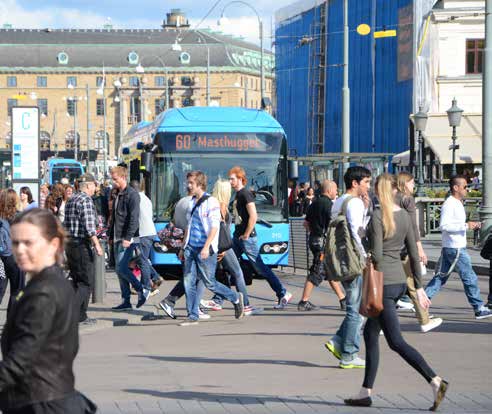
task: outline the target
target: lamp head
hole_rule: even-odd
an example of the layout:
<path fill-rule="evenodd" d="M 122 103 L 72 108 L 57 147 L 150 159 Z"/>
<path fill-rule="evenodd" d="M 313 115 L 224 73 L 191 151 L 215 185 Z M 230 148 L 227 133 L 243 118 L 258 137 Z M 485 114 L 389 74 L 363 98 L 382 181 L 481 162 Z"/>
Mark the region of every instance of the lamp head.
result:
<path fill-rule="evenodd" d="M 451 127 L 455 127 L 460 126 L 461 118 L 463 111 L 463 110 L 458 107 L 456 98 L 455 97 L 452 101 L 452 107 L 450 108 L 446 111 L 447 113 L 449 124 Z"/>
<path fill-rule="evenodd" d="M 136 67 L 135 69 L 137 73 L 144 73 L 145 71 L 144 67 L 139 63 Z"/>
<path fill-rule="evenodd" d="M 176 39 L 174 44 L 172 46 L 172 50 L 174 51 L 181 52 L 182 50 L 182 48 L 178 41 L 178 39 Z"/>
<path fill-rule="evenodd" d="M 220 26 L 224 26 L 228 24 L 229 22 L 229 20 L 222 12 L 221 16 L 217 22 L 217 25 Z"/>
<path fill-rule="evenodd" d="M 425 131 L 426 126 L 428 118 L 428 114 L 422 111 L 422 107 L 420 107 L 418 112 L 417 113 L 413 115 L 414 123 L 416 130 L 421 132 Z"/>

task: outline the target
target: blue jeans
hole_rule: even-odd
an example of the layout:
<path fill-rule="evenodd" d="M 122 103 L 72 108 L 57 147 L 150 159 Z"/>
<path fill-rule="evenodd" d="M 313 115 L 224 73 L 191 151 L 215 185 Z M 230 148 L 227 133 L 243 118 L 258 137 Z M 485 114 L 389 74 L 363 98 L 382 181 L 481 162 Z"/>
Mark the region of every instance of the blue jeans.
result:
<path fill-rule="evenodd" d="M 285 295 L 286 291 L 278 278 L 269 267 L 265 265 L 260 255 L 256 237 L 249 237 L 247 241 L 234 236 L 233 241 L 233 248 L 237 257 L 240 257 L 244 252 L 254 269 L 256 273 L 265 278 L 274 292 L 275 292 L 279 300 Z"/>
<path fill-rule="evenodd" d="M 347 360 L 353 359 L 359 351 L 361 335 L 360 330 L 363 319 L 359 313 L 362 294 L 362 276 L 357 276 L 355 279 L 349 282 L 342 282 L 346 295 L 346 315 L 342 323 L 333 338 L 333 341 L 340 345 L 342 353 L 342 359 Z"/>
<path fill-rule="evenodd" d="M 201 247 L 197 247 L 186 246 L 184 253 L 184 274 L 183 278 L 185 290 L 188 318 L 192 320 L 198 320 L 199 314 L 199 306 L 201 297 L 200 292 L 204 291 L 197 286 L 198 282 L 203 282 L 204 285 L 215 294 L 219 294 L 233 303 L 237 302 L 239 296 L 229 288 L 218 282 L 215 278 L 215 273 L 217 262 L 217 254 L 210 255 L 205 261 L 200 257 Z"/>
<path fill-rule="evenodd" d="M 249 302 L 244 275 L 238 260 L 232 248 L 226 251 L 224 256 L 221 262 L 222 266 L 227 272 L 230 275 L 234 277 L 237 291 L 243 293 L 244 303 L 245 306 L 249 306 Z M 223 304 L 223 298 L 217 294 L 211 299 L 219 304 Z"/>
<path fill-rule="evenodd" d="M 151 285 L 150 280 L 155 280 L 155 276 L 156 272 L 153 268 L 152 264 L 149 259 L 150 253 L 152 246 L 153 240 L 153 236 L 139 237 L 141 251 L 141 255 L 139 261 L 139 265 L 141 272 L 141 280 L 145 288 L 149 290 L 151 289 Z"/>
<path fill-rule="evenodd" d="M 480 290 L 478 286 L 478 278 L 472 267 L 471 259 L 465 248 L 458 249 L 452 248 L 442 248 L 441 254 L 434 276 L 428 284 L 425 289 L 427 296 L 431 299 L 447 281 L 451 273 L 455 270 L 459 275 L 463 283 L 465 294 L 470 304 L 475 311 L 479 310 L 483 304 L 480 294 Z"/>
<path fill-rule="evenodd" d="M 115 268 L 119 281 L 121 293 L 124 302 L 129 304 L 131 295 L 130 283 L 137 292 L 141 292 L 143 288 L 141 283 L 133 274 L 129 267 L 129 263 L 131 260 L 135 249 L 138 245 L 137 243 L 133 243 L 127 248 L 123 248 L 122 243 L 117 241 L 114 246 L 115 256 Z"/>

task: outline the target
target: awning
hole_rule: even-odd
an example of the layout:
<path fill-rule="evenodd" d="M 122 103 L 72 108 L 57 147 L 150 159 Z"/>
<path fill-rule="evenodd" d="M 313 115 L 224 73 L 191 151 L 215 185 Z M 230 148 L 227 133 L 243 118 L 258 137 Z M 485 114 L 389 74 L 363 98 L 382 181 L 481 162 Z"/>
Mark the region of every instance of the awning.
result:
<path fill-rule="evenodd" d="M 460 127 L 456 127 L 456 132 L 457 138 L 456 142 L 460 148 L 456 150 L 456 163 L 461 164 L 465 163 L 482 164 L 482 114 L 471 114 L 462 116 Z M 452 129 L 449 125 L 447 114 L 435 114 L 429 116 L 426 129 L 424 133 L 424 138 L 426 146 L 430 147 L 441 164 L 452 164 L 452 152 L 449 148 L 452 143 Z"/>
<path fill-rule="evenodd" d="M 410 161 L 410 151 L 408 150 L 393 156 L 392 161 L 393 164 L 401 167 L 405 167 L 409 165 Z"/>

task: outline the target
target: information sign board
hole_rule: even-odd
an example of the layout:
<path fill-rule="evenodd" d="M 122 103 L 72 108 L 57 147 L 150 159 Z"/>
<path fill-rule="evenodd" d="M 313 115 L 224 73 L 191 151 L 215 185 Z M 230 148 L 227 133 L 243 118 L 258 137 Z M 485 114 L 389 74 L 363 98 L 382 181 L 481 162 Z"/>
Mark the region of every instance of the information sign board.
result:
<path fill-rule="evenodd" d="M 40 172 L 39 130 L 39 111 L 38 107 L 12 107 L 12 176 L 13 180 L 38 180 Z"/>

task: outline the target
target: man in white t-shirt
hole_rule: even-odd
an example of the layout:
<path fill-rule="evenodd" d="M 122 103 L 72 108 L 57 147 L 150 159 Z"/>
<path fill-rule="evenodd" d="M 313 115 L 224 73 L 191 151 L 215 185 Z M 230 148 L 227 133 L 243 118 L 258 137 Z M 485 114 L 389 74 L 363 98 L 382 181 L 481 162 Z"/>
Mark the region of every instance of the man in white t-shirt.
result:
<path fill-rule="evenodd" d="M 359 368 L 365 368 L 365 360 L 358 356 L 360 345 L 360 328 L 363 320 L 359 312 L 362 294 L 362 277 L 361 275 L 348 282 L 342 282 L 346 295 L 346 315 L 341 325 L 331 340 L 325 343 L 325 347 L 340 361 L 339 366 L 344 369 Z M 349 167 L 344 176 L 344 181 L 347 192 L 335 201 L 332 208 L 332 217 L 338 216 L 347 197 L 352 197 L 347 204 L 346 216 L 354 240 L 362 255 L 367 256 L 362 240 L 365 236 L 365 232 L 369 221 L 368 212 L 369 199 L 368 192 L 370 188 L 371 174 L 368 169 L 359 166 Z"/>
<path fill-rule="evenodd" d="M 480 290 L 478 286 L 478 279 L 473 269 L 470 257 L 466 249 L 467 242 L 466 235 L 467 229 L 475 230 L 481 228 L 481 222 L 466 222 L 466 213 L 464 208 L 463 201 L 466 197 L 468 188 L 467 181 L 464 176 L 458 175 L 450 179 L 450 188 L 451 194 L 444 203 L 441 210 L 440 227 L 442 234 L 442 245 L 441 256 L 434 276 L 425 289 L 427 296 L 431 299 L 447 281 L 451 273 L 455 270 L 459 275 L 463 283 L 465 293 L 470 304 L 474 310 L 476 319 L 484 319 L 492 316 L 492 312 L 486 307 L 485 307 L 480 295 Z"/>

